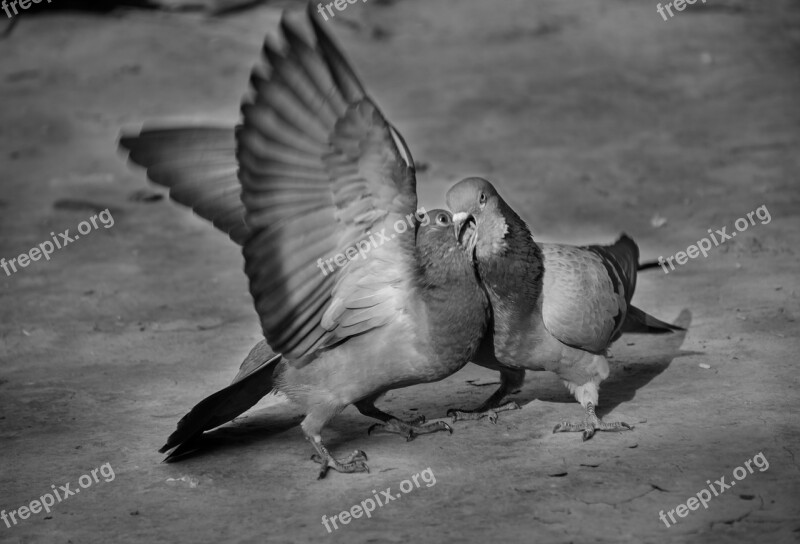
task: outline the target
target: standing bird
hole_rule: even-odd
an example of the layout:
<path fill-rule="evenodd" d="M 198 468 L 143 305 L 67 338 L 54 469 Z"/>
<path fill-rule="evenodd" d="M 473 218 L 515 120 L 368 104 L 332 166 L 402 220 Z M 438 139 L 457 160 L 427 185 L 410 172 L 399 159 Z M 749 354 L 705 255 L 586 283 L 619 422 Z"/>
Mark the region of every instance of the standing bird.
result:
<path fill-rule="evenodd" d="M 133 161 L 146 167 L 152 180 L 170 188 L 171 198 L 190 207 L 242 244 L 249 285 L 266 340 L 275 356 L 261 344 L 254 348 L 233 384 L 202 401 L 183 418 L 162 451 L 190 443 L 204 431 L 236 417 L 270 391 L 280 391 L 305 410 L 302 430 L 316 452 L 313 459 L 321 464 L 320 479 L 331 469 L 344 473 L 368 471 L 365 454 L 358 450 L 343 459 L 334 458 L 325 446 L 320 433 L 326 424 L 351 403 L 363 414 L 380 420 L 377 429 L 403 435 L 409 440 L 419 434 L 451 429 L 446 423 L 403 422 L 375 407 L 375 401 L 388 390 L 444 379 L 464 366 L 473 357 L 490 319 L 489 299 L 478 280 L 472 258 L 457 241 L 449 211 L 437 210 L 427 214 L 418 212 L 414 163 L 404 141 L 367 94 L 347 61 L 309 9 L 314 38 L 310 43 L 285 14 L 280 23 L 286 47 L 265 43 L 264 53 L 269 66 L 257 66 L 251 77 L 253 94 L 242 106 L 243 122 L 235 131 L 235 157 L 232 131 L 210 128 L 146 130 L 120 140 Z"/>
<path fill-rule="evenodd" d="M 604 422 L 595 415 L 600 383 L 610 374 L 606 356 L 609 346 L 625 332 L 666 333 L 684 329 L 662 322 L 630 304 L 635 289 L 639 252 L 633 240 L 624 234 L 614 245 L 578 247 L 560 244 L 537 244 L 526 224 L 501 197 L 489 181 L 479 178 L 468 178 L 452 186 L 446 197 L 448 207 L 453 211 L 454 225 L 458 239 L 476 259 L 480 277 L 488 292 L 494 315 L 493 350 L 482 348 L 474 363 L 501 371 L 501 386 L 495 394 L 475 411 L 451 410 L 454 419 L 477 419 L 486 415 L 496 420 L 496 410 L 507 393 L 521 385 L 525 369 L 553 371 L 562 379 L 586 412 L 582 422 L 563 422 L 556 425 L 553 432 L 583 431 L 583 440 L 589 439 L 598 431 L 622 431 L 634 428 L 623 422 Z M 508 403 L 499 410 L 516 408 L 515 403 Z"/>

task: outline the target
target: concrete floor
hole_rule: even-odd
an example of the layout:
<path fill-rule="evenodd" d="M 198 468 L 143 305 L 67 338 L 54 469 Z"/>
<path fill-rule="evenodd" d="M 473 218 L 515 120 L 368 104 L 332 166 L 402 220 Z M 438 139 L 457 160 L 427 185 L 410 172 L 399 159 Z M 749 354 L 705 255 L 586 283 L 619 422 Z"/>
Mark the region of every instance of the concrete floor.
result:
<path fill-rule="evenodd" d="M 525 409 L 502 415 L 499 422 L 457 423 L 455 433 L 421 437 L 409 444 L 392 435 L 365 436 L 370 421 L 349 407 L 327 430 L 330 446 L 339 453 L 362 447 L 370 456 L 371 475 L 332 475 L 319 482 L 294 407 L 274 398 L 209 437 L 209 449 L 179 464 L 162 464 L 157 449 L 192 404 L 227 383 L 260 333 L 247 289 L 239 249 L 201 220 L 165 200 L 146 203 L 131 196 L 149 188 L 141 171 L 129 168 L 115 149 L 119 130 L 149 121 L 210 119 L 233 123 L 265 30 L 273 31 L 280 12 L 274 4 L 221 19 L 153 12 L 127 12 L 118 16 L 26 15 L 0 44 L 0 161 L 0 256 L 9 260 L 108 207 L 115 226 L 98 229 L 9 277 L 0 271 L 0 509 L 13 510 L 106 464 L 115 472 L 51 508 L 0 530 L 1 542 L 711 542 L 800 542 L 800 439 L 798 435 L 798 277 L 800 100 L 800 6 L 788 0 L 769 2 L 717 0 L 691 5 L 665 23 L 651 2 L 420 0 L 377 2 L 351 4 L 332 26 L 369 88 L 427 169 L 419 177 L 420 202 L 429 209 L 442 204 L 445 188 L 468 174 L 489 176 L 542 241 L 609 242 L 622 230 L 636 238 L 646 259 L 671 255 L 764 204 L 773 218 L 666 275 L 658 269 L 641 274 L 634 302 L 643 310 L 690 327 L 688 333 L 666 337 L 625 336 L 613 347 L 612 374 L 601 390 L 601 412 L 637 425 L 632 432 L 599 435 L 583 444 L 578 434 L 550 434 L 555 422 L 580 416 L 580 408 L 553 374 L 532 372 L 517 399 Z M 444 382 L 392 392 L 380 405 L 398 416 L 442 417 L 448 408 L 476 405 L 494 386 L 474 387 L 467 380 L 495 381 L 493 373 L 469 366 Z M 334 515 L 430 467 L 437 481 L 327 534 L 320 517 Z M 742 465 L 761 452 L 769 464 L 668 528 L 658 517 Z"/>

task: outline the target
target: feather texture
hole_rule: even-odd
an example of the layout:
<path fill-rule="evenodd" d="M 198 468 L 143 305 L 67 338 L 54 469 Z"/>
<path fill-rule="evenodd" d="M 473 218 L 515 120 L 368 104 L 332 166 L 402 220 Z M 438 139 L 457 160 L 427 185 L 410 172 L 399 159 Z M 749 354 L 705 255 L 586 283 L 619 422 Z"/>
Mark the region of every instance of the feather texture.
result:
<path fill-rule="evenodd" d="M 542 317 L 546 330 L 564 344 L 594 353 L 605 352 L 616 326 L 621 326 L 621 317 L 625 315 L 626 305 L 624 289 L 613 271 L 608 268 L 599 254 L 584 248 L 555 244 L 541 244 L 544 262 Z"/>
<path fill-rule="evenodd" d="M 586 410 L 586 419 L 580 424 L 559 424 L 558 430 L 585 430 L 584 439 L 593 435 L 596 429 L 616 430 L 633 428 L 625 423 L 605 424 L 597 418 L 593 408 L 598 403 L 599 385 L 610 374 L 605 356 L 610 345 L 625 332 L 667 332 L 680 329 L 657 320 L 631 305 L 636 283 L 639 249 L 631 238 L 623 234 L 613 245 L 578 247 L 560 244 L 536 244 L 527 225 L 502 198 L 491 183 L 481 178 L 468 178 L 454 185 L 447 193 L 447 204 L 455 214 L 457 232 L 474 248 L 480 274 L 489 291 L 494 317 L 493 340 L 494 354 L 481 350 L 479 364 L 492 368 L 552 370 L 561 378 Z M 509 380 L 518 379 L 507 371 L 502 374 L 502 386 L 483 407 L 497 407 L 509 388 Z"/>
<path fill-rule="evenodd" d="M 438 210 L 423 218 L 416 215 L 417 200 L 413 158 L 400 133 L 386 121 L 335 44 L 310 12 L 313 37 L 310 41 L 285 15 L 281 22 L 284 44 L 265 43 L 262 61 L 251 74 L 251 92 L 242 107 L 243 123 L 227 135 L 235 134 L 236 150 L 216 139 L 222 133 L 144 131 L 121 142 L 156 181 L 170 188 L 172 197 L 231 233 L 243 247 L 245 269 L 266 341 L 279 356 L 265 360 L 265 345 L 251 353 L 232 384 L 200 402 L 181 421 L 164 449 L 175 447 L 173 457 L 193 448 L 200 434 L 237 416 L 274 387 L 307 410 L 301 427 L 323 462 L 322 475 L 329 467 L 346 472 L 366 469 L 362 461 L 336 462 L 323 445 L 321 432 L 326 423 L 350 403 L 366 414 L 385 422 L 394 418 L 374 407 L 374 400 L 390 389 L 443 379 L 464 366 L 476 351 L 490 318 L 489 300 L 478 280 L 471 256 L 459 246 L 449 212 Z M 231 181 L 232 160 L 238 163 L 238 180 Z M 439 422 L 432 430 L 450 429 Z M 412 429 L 407 423 L 395 422 L 400 428 Z"/>
<path fill-rule="evenodd" d="M 238 244 L 243 244 L 249 232 L 244 222 L 244 208 L 240 199 L 241 187 L 236 175 L 238 167 L 236 160 L 234 131 L 229 128 L 203 127 L 187 128 L 146 128 L 136 133 L 131 133 L 121 136 L 119 145 L 128 152 L 131 161 L 146 168 L 148 177 L 154 182 L 169 189 L 170 198 L 194 210 L 199 216 L 212 222 L 217 228 L 226 233 Z"/>
<path fill-rule="evenodd" d="M 323 274 L 324 262 L 343 253 L 368 237 L 371 231 L 383 229 L 417 209 L 414 172 L 398 149 L 388 123 L 366 93 L 352 69 L 319 24 L 312 18 L 316 44 L 306 42 L 299 31 L 285 17 L 282 26 L 287 46 L 285 51 L 267 41 L 263 51 L 271 69 L 267 78 L 259 75 L 268 71 L 266 66 L 256 68 L 252 77 L 253 97 L 242 106 L 243 124 L 236 136 L 243 201 L 251 234 L 244 246 L 247 272 L 264 333 L 271 347 L 293 364 L 303 364 L 318 350 L 387 323 L 403 308 L 410 289 L 408 281 L 414 267 L 414 232 L 400 233 L 363 259 L 353 259 L 329 274 Z M 373 302 L 370 308 L 350 307 L 350 301 L 371 297 Z M 379 275 L 383 283 L 376 286 L 369 279 Z"/>

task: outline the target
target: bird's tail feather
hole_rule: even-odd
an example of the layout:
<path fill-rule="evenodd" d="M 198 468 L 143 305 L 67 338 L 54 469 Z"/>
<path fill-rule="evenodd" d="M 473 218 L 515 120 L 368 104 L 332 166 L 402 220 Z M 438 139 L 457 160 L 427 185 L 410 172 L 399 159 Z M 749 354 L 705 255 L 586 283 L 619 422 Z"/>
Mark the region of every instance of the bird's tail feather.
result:
<path fill-rule="evenodd" d="M 647 261 L 639 264 L 637 270 L 639 271 L 650 270 L 648 269 L 658 268 L 661 264 L 657 261 Z"/>
<path fill-rule="evenodd" d="M 636 333 L 659 334 L 669 333 L 677 331 L 685 331 L 686 329 L 662 321 L 633 306 L 629 306 L 623 326 L 622 333 Z"/>
<path fill-rule="evenodd" d="M 164 453 L 172 449 L 194 441 L 201 434 L 234 419 L 253 406 L 274 388 L 273 373 L 282 356 L 276 355 L 266 358 L 265 353 L 273 354 L 266 346 L 266 342 L 260 342 L 250 353 L 243 363 L 240 372 L 232 384 L 204 399 L 179 421 L 176 429 L 159 452 Z M 176 450 L 165 460 L 167 461 L 181 454 Z"/>

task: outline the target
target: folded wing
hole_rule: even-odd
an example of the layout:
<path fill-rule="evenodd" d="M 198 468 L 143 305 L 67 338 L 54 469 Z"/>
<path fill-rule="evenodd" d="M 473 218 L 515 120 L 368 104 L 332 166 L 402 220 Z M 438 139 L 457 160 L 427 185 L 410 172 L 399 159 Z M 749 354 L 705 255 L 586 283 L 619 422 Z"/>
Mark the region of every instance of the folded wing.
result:
<path fill-rule="evenodd" d="M 595 246 L 579 247 L 557 244 L 541 244 L 544 257 L 543 318 L 546 329 L 564 344 L 595 353 L 602 353 L 614 339 L 620 335 L 635 287 L 638 258 L 638 248 L 630 238 L 624 235 L 612 246 Z"/>

